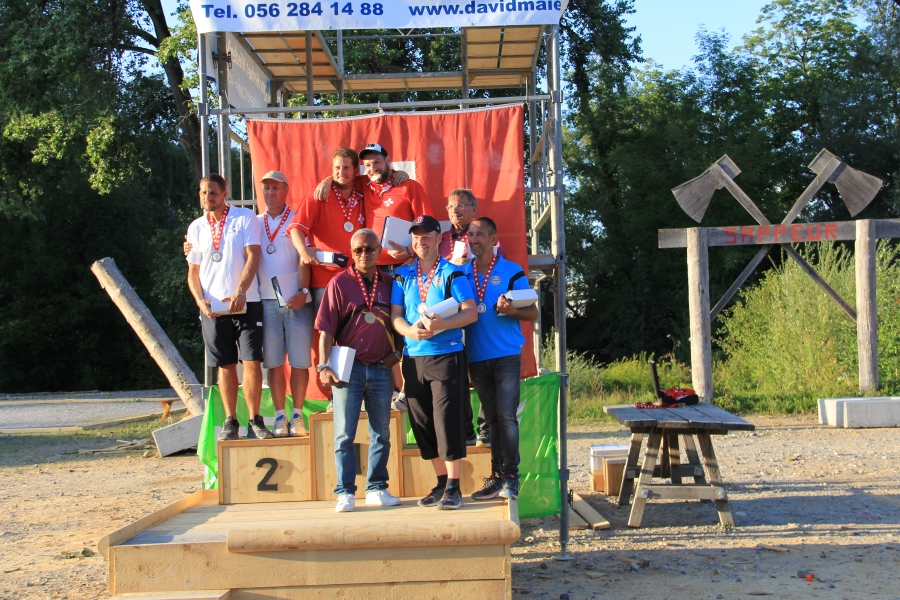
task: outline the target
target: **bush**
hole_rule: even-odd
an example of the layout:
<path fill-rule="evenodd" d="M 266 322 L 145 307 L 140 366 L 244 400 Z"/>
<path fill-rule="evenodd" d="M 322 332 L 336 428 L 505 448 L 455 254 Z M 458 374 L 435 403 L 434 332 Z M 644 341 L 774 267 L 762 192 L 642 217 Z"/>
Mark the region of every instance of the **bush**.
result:
<path fill-rule="evenodd" d="M 737 412 L 790 413 L 816 411 L 816 398 L 858 395 L 858 361 L 855 324 L 791 259 L 785 261 L 767 271 L 758 285 L 743 291 L 736 305 L 723 312 L 716 342 L 725 354 L 714 366 L 716 404 Z M 897 260 L 897 248 L 883 242 L 878 244 L 876 269 L 879 324 L 879 352 L 884 391 L 896 390 L 900 381 L 900 356 L 897 333 L 900 328 L 900 265 Z M 855 273 L 854 256 L 845 245 L 824 244 L 804 246 L 801 252 L 820 274 L 851 306 L 855 306 Z"/>

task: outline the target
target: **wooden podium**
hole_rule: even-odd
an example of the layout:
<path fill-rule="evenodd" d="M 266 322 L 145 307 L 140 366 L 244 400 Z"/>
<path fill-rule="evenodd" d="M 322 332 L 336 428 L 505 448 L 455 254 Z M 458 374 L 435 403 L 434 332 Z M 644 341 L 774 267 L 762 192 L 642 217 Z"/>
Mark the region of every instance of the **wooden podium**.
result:
<path fill-rule="evenodd" d="M 422 460 L 417 447 L 405 445 L 404 415 L 392 411 L 390 426 L 389 489 L 402 500 L 398 507 L 373 507 L 359 500 L 354 512 L 335 514 L 333 488 L 336 480 L 333 415 L 321 412 L 309 418 L 309 437 L 218 442 L 219 490 L 200 491 L 103 537 L 98 549 L 109 561 L 110 592 L 117 598 L 150 599 L 279 599 L 308 600 L 335 597 L 351 600 L 413 600 L 454 597 L 485 599 L 512 598 L 510 547 L 520 536 L 516 502 L 498 499 L 479 503 L 467 498 L 490 473 L 490 448 L 469 448 L 461 479 L 465 505 L 455 512 L 417 506 L 417 500 L 432 489 L 436 480 L 430 461 Z M 364 497 L 369 435 L 366 414 L 362 412 L 356 437 L 358 497 Z"/>

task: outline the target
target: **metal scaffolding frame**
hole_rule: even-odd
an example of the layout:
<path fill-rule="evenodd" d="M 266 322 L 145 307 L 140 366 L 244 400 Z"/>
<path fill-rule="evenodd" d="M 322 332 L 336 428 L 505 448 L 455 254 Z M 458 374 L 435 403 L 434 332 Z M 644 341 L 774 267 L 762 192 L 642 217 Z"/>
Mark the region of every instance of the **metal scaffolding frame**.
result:
<path fill-rule="evenodd" d="M 409 34 L 389 37 L 458 37 L 461 41 L 461 72 L 349 75 L 344 73 L 343 48 L 345 43 L 374 36 L 343 37 L 340 29 L 326 38 L 318 31 L 239 34 L 242 44 L 271 80 L 271 102 L 267 108 L 245 109 L 228 108 L 228 68 L 225 60 L 217 60 L 219 106 L 227 108 L 211 109 L 206 85 L 200 85 L 199 111 L 201 132 L 202 167 L 204 174 L 210 173 L 209 118 L 217 119 L 219 172 L 231 183 L 231 144 L 236 141 L 241 153 L 241 200 L 233 203 L 245 204 L 255 201 L 244 198 L 243 155 L 247 143 L 231 132 L 230 117 L 238 115 L 280 115 L 297 114 L 312 118 L 325 111 L 344 115 L 344 111 L 373 112 L 472 107 L 486 105 L 525 104 L 528 124 L 529 155 L 526 159 L 526 192 L 530 233 L 529 280 L 537 290 L 541 281 L 550 277 L 553 289 L 555 365 L 560 377 L 558 416 L 560 504 L 559 560 L 572 560 L 568 552 L 569 506 L 567 440 L 567 405 L 568 377 L 566 361 L 566 259 L 564 217 L 564 185 L 562 155 L 562 95 L 558 26 L 462 28 L 458 34 Z M 461 98 L 450 100 L 361 104 L 344 104 L 345 84 L 355 93 L 406 91 L 461 90 Z M 525 88 L 525 96 L 474 99 L 469 97 L 469 86 L 476 88 L 494 87 Z M 538 81 L 536 66 L 542 41 L 547 51 L 547 94 L 537 94 Z M 208 36 L 225 35 L 212 33 L 198 35 L 198 59 L 201 82 L 205 82 Z M 307 106 L 284 106 L 284 91 L 307 94 Z M 538 370 L 543 371 L 541 361 L 541 319 L 534 323 L 534 346 Z M 340 102 L 336 105 L 313 105 L 314 94 L 338 93 Z M 295 62 L 289 66 L 265 62 L 265 54 L 283 56 L 290 51 Z M 284 49 L 254 49 L 253 39 L 279 40 Z M 542 253 L 541 231 L 550 224 L 550 253 Z M 276 76 L 276 67 L 287 67 L 296 70 L 294 77 Z M 535 29 L 538 33 L 533 49 L 528 43 Z M 337 44 L 336 59 L 329 48 L 329 41 Z M 211 369 L 207 368 L 205 386 L 212 382 Z M 504 48 L 508 48 L 517 55 L 504 54 Z M 317 64 L 313 54 L 323 56 Z"/>

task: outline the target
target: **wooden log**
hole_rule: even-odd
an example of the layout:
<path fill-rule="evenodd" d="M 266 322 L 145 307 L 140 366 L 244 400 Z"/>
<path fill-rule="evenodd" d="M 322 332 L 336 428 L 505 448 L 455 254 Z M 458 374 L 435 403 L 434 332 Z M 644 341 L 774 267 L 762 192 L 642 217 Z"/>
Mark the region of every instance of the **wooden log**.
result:
<path fill-rule="evenodd" d="M 872 220 L 858 220 L 856 224 L 855 262 L 857 310 L 857 337 L 859 364 L 859 388 L 861 394 L 877 390 L 880 386 L 878 367 L 877 308 L 876 299 L 876 261 L 875 224 Z"/>
<path fill-rule="evenodd" d="M 171 425 L 155 430 L 152 434 L 160 457 L 164 457 L 198 445 L 203 415 L 194 415 Z"/>
<path fill-rule="evenodd" d="M 573 508 L 588 524 L 591 529 L 595 531 L 609 529 L 611 526 L 608 520 L 587 503 L 582 497 L 577 494 L 573 494 Z"/>
<path fill-rule="evenodd" d="M 203 414 L 203 405 L 200 395 L 201 385 L 194 374 L 158 323 L 116 266 L 113 258 L 104 258 L 93 263 L 91 270 L 135 331 L 161 369 L 171 385 L 187 408 L 191 415 Z"/>
<path fill-rule="evenodd" d="M 691 354 L 692 384 L 697 393 L 704 401 L 711 401 L 713 397 L 711 340 L 710 325 L 710 301 L 707 232 L 707 228 L 688 228 L 687 233 L 687 253 Z"/>
<path fill-rule="evenodd" d="M 480 545 L 502 545 L 515 543 L 520 537 L 519 527 L 514 522 L 506 520 L 482 521 L 461 520 L 450 522 L 396 522 L 383 519 L 359 522 L 351 522 L 337 518 L 312 521 L 301 530 L 286 529 L 230 530 L 227 535 L 227 550 L 233 553 L 250 553 L 307 550 L 341 550 L 373 548 L 471 546 Z"/>

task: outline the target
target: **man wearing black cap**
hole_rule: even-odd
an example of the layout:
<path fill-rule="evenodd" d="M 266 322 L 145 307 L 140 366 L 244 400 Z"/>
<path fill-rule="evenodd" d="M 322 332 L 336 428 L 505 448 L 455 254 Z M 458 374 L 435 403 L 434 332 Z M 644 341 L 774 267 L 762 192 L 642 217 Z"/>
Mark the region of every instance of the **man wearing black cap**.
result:
<path fill-rule="evenodd" d="M 412 249 L 417 258 L 412 265 L 397 268 L 391 299 L 391 316 L 395 331 L 405 336 L 406 345 L 402 367 L 412 429 L 423 459 L 432 461 L 438 479 L 437 486 L 424 498 L 419 501 L 419 506 L 436 506 L 442 509 L 457 509 L 463 505 L 459 485 L 461 461 L 466 455 L 464 402 L 468 400 L 466 365 L 461 328 L 476 321 L 478 316 L 472 288 L 462 271 L 439 255 L 441 225 L 433 216 L 418 216 L 409 230 L 412 235 Z M 452 298 L 458 305 L 458 312 L 447 311 L 444 317 L 432 310 L 439 303 Z"/>
<path fill-rule="evenodd" d="M 399 184 L 392 183 L 393 171 L 388 151 L 378 143 L 370 143 L 358 154 L 369 182 L 365 189 L 364 203 L 367 226 L 375 231 L 378 235 L 382 235 L 385 220 L 389 215 L 412 222 L 418 216 L 434 216 L 430 201 L 422 185 L 411 179 Z M 414 255 L 411 248 L 393 247 L 385 247 L 377 265 L 390 267 L 401 265 Z"/>

